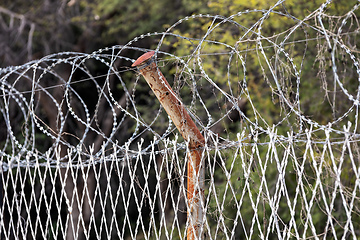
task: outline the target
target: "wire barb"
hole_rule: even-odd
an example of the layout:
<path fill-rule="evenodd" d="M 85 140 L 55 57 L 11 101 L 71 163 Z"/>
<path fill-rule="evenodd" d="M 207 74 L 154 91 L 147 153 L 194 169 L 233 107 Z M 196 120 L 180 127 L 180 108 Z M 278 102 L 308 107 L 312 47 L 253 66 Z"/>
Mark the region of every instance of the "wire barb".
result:
<path fill-rule="evenodd" d="M 345 4 L 339 9 L 329 0 L 302 16 L 293 16 L 292 4 L 280 0 L 268 9 L 249 9 L 226 16 L 203 14 L 188 16 L 179 20 L 164 31 L 144 34 L 124 44 L 98 50 L 92 53 L 60 52 L 17 66 L 0 67 L 0 239 L 185 239 L 188 229 L 198 230 L 211 239 L 293 239 L 319 238 L 328 239 L 358 239 L 360 235 L 360 200 L 359 142 L 360 74 L 358 50 L 359 29 L 358 16 L 359 3 Z M 130 73 L 135 70 L 142 72 L 152 67 L 154 84 L 162 85 L 151 92 L 140 79 L 141 75 Z M 189 195 L 198 195 L 197 204 L 203 214 L 199 221 L 186 217 L 187 212 L 193 210 Z M 203 182 L 197 180 L 191 191 L 188 187 L 191 166 L 203 169 Z M 138 39 L 158 44 L 152 50 L 136 47 Z M 171 106 L 167 108 L 156 101 L 154 95 L 162 99 L 171 99 Z M 181 117 L 173 118 L 164 113 L 170 108 Z M 200 159 L 194 166 L 185 164 L 188 158 Z M 184 127 L 199 128 L 199 134 L 191 134 Z M 192 26 L 197 26 L 196 31 L 186 31 Z M 145 54 L 137 60 L 130 57 Z"/>

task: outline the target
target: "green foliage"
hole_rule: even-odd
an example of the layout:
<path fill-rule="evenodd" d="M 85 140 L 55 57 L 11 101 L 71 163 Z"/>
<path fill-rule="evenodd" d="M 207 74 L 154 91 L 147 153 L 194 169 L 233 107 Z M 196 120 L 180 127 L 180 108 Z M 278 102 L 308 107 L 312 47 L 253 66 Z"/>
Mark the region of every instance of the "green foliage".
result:
<path fill-rule="evenodd" d="M 277 125 L 278 134 L 285 135 L 290 131 L 308 126 L 292 111 L 295 110 L 318 123 L 325 125 L 344 115 L 352 104 L 344 93 L 335 85 L 331 60 L 331 51 L 335 51 L 340 81 L 353 96 L 358 92 L 358 80 L 352 61 L 342 48 L 329 49 L 326 39 L 314 29 L 296 26 L 301 20 L 321 30 L 318 20 L 310 15 L 310 19 L 303 19 L 317 9 L 324 1 L 287 0 L 264 19 L 262 30 L 258 29 L 260 20 L 264 15 L 264 11 L 251 11 L 255 9 L 269 9 L 275 2 L 259 0 L 180 1 L 162 0 L 138 0 L 134 1 L 114 0 L 80 0 L 71 6 L 59 2 L 50 7 L 41 1 L 18 1 L 4 1 L 4 6 L 26 17 L 27 32 L 31 23 L 37 25 L 33 34 L 32 58 L 37 58 L 53 52 L 68 51 L 78 51 L 89 52 L 104 46 L 126 43 L 133 38 L 142 34 L 164 31 L 179 19 L 193 14 L 206 13 L 228 17 L 239 12 L 243 13 L 230 19 L 242 25 L 237 25 L 229 21 L 224 23 L 221 18 L 198 18 L 185 21 L 170 32 L 183 37 L 167 36 L 160 49 L 183 58 L 189 68 L 185 68 L 178 62 L 159 67 L 184 102 L 203 124 L 207 124 L 208 116 L 195 95 L 193 82 L 196 82 L 198 92 L 213 119 L 218 120 L 227 112 L 227 98 L 209 83 L 207 77 L 215 81 L 222 90 L 236 98 L 246 98 L 251 103 L 246 114 L 249 119 L 265 129 Z M 269 226 L 268 220 L 272 213 L 268 201 L 274 193 L 279 175 L 278 164 L 271 148 L 275 148 L 280 160 L 287 154 L 281 142 L 277 146 L 258 145 L 258 152 L 254 153 L 252 147 L 253 141 L 248 139 L 241 148 L 212 152 L 215 161 L 207 163 L 207 167 L 214 170 L 214 184 L 207 189 L 206 195 L 216 194 L 216 198 L 210 196 L 208 209 L 211 232 L 217 231 L 218 221 L 224 221 L 224 226 L 231 226 L 235 221 L 237 205 L 242 202 L 240 209 L 244 226 L 249 230 L 256 212 L 260 225 L 255 224 L 253 238 L 257 239 L 260 231 L 266 232 Z M 163 110 L 155 123 L 154 115 L 161 107 L 143 79 L 136 82 L 134 72 L 127 72 L 121 76 L 128 87 L 136 83 L 135 101 L 143 122 L 160 135 L 167 129 L 167 116 Z M 325 174 L 321 178 L 328 194 L 334 184 L 333 174 L 334 163 L 328 150 L 323 156 L 321 147 L 313 144 L 314 154 L 306 153 L 304 167 L 304 191 L 309 202 L 316 184 L 317 176 L 314 166 L 323 160 Z M 305 198 L 295 197 L 299 179 L 297 165 L 304 163 L 302 158 L 307 150 L 304 144 L 297 147 L 285 168 L 286 176 L 284 180 L 291 203 L 296 203 L 295 221 L 301 233 L 305 231 L 304 225 L 308 214 L 304 208 Z M 335 33 L 346 13 L 350 11 L 356 1 L 340 1 L 335 1 L 326 8 L 323 25 L 330 33 Z M 351 191 L 354 187 L 356 178 L 349 156 L 343 156 L 344 162 L 341 182 L 347 191 L 347 200 L 351 199 Z M 317 195 L 315 205 L 310 214 L 316 229 L 323 229 L 327 219 L 323 209 L 331 202 L 323 203 Z M 8 45 L 18 58 L 22 62 L 24 54 L 21 50 L 27 43 L 29 35 L 10 34 Z M 221 125 L 225 129 L 218 135 L 236 141 L 236 134 L 249 126 L 243 119 L 240 123 L 232 122 Z M 285 222 L 291 220 L 288 204 L 284 196 L 280 201 L 277 213 Z M 344 32 L 358 31 L 357 16 L 353 16 L 344 27 Z M 356 35 L 339 36 L 339 41 L 354 46 L 359 45 Z M 159 40 L 141 40 L 135 45 L 145 48 L 154 49 Z M 350 113 L 334 124 L 340 127 L 348 121 L 354 122 L 355 113 Z M 247 234 L 237 218 L 236 239 L 245 238 Z M 335 165 L 342 157 L 342 150 L 334 147 Z M 125 89 L 118 83 L 113 90 L 121 97 Z M 2 53 L 1 60 L 5 65 L 21 64 L 7 61 L 6 53 Z M 39 145 L 46 147 L 46 138 L 36 136 Z M 335 217 L 345 221 L 344 211 L 338 211 Z M 94 64 L 93 69 L 100 74 L 107 71 Z M 267 143 L 269 139 L 260 135 L 257 143 Z M 338 196 L 333 202 L 342 210 L 341 200 Z M 129 124 L 127 130 L 130 134 L 137 125 Z M 297 82 L 294 66 L 301 77 L 301 83 Z M 359 215 L 353 215 L 353 222 L 360 223 Z M 264 176 L 270 196 L 264 191 Z M 340 222 L 335 229 L 340 231 L 345 222 Z M 201 54 L 201 69 L 199 68 L 197 54 Z M 4 22 L 10 24 L 10 16 L 4 16 Z M 224 204 L 223 212 L 219 212 L 219 202 Z M 232 50 L 238 51 L 239 55 L 229 55 Z M 278 77 L 279 85 L 275 83 L 273 73 Z M 320 133 L 316 137 L 323 140 L 324 135 Z M 225 171 L 232 173 L 228 180 Z M 312 235 L 308 227 L 305 235 Z M 84 95 L 90 102 L 92 96 Z M 266 163 L 266 173 L 261 172 Z M 246 64 L 246 73 L 243 67 L 243 60 Z M 276 65 L 276 73 L 270 72 Z M 12 36 L 19 36 L 14 42 Z M 218 233 L 220 239 L 225 233 Z M 150 140 L 154 136 L 144 136 Z M 260 200 L 254 198 L 261 194 Z M 259 48 L 260 42 L 264 51 Z M 129 64 L 122 62 L 118 65 Z M 135 110 L 129 109 L 130 114 Z M 124 140 L 127 133 L 123 133 Z"/>
<path fill-rule="evenodd" d="M 331 50 L 328 49 L 326 39 L 313 29 L 297 26 L 298 22 L 318 8 L 324 1 L 287 1 L 274 9 L 277 13 L 271 13 L 263 23 L 259 38 L 258 20 L 263 16 L 263 12 L 255 11 L 232 18 L 247 29 L 254 27 L 246 36 L 242 35 L 247 31 L 227 23 L 218 28 L 210 28 L 220 21 L 197 19 L 186 23 L 191 31 L 177 29 L 172 31 L 190 39 L 166 41 L 163 44 L 172 46 L 177 56 L 185 56 L 193 53 L 210 55 L 201 58 L 202 73 L 197 65 L 197 57 L 187 60 L 188 66 L 194 66 L 192 72 L 202 75 L 196 82 L 203 87 L 204 73 L 226 92 L 233 90 L 232 96 L 250 98 L 254 108 L 246 112 L 250 120 L 257 123 L 266 129 L 276 123 L 278 134 L 286 135 L 288 131 L 297 130 L 302 123 L 306 127 L 292 111 L 295 110 L 316 122 L 323 125 L 334 121 L 339 128 L 348 121 L 354 122 L 355 114 L 348 114 L 340 121 L 335 120 L 345 113 L 352 104 L 341 91 L 336 91 L 331 60 Z M 246 155 L 255 157 L 251 163 L 254 169 L 247 183 L 241 180 L 244 173 L 243 165 L 250 164 L 233 151 L 222 152 L 221 160 L 214 161 L 215 169 L 214 176 L 215 186 L 207 190 L 206 195 L 216 194 L 217 198 L 210 198 L 209 207 L 211 230 L 218 231 L 217 227 L 224 220 L 226 226 L 231 226 L 235 221 L 237 203 L 243 196 L 241 209 L 242 219 L 246 229 L 250 228 L 255 213 L 251 202 L 256 200 L 252 196 L 262 195 L 262 201 L 255 210 L 259 217 L 261 231 L 266 232 L 268 227 L 266 220 L 272 215 L 267 198 L 271 197 L 258 192 L 262 184 L 261 179 L 265 177 L 268 188 L 274 191 L 279 174 L 273 155 L 269 160 L 266 156 L 268 146 L 259 148 L 259 154 L 256 158 L 249 148 Z M 328 152 L 322 157 L 320 152 L 314 154 L 314 159 L 308 152 L 302 160 L 305 153 L 305 146 L 299 146 L 294 153 L 300 158 L 293 157 L 285 167 L 287 192 L 291 203 L 296 203 L 295 221 L 300 235 L 310 236 L 313 234 L 306 222 L 310 217 L 316 229 L 324 229 L 328 216 L 324 212 L 325 204 L 316 192 L 316 200 L 309 215 L 304 207 L 314 196 L 313 190 L 319 192 L 317 175 L 313 163 L 323 161 L 323 171 L 328 171 L 321 175 L 321 182 L 330 187 L 335 183 L 332 177 L 333 164 Z M 209 12 L 226 16 L 248 9 L 268 9 L 272 3 L 264 1 L 232 1 L 225 0 L 208 2 Z M 357 79 L 352 63 L 341 48 L 336 50 L 336 64 L 341 66 L 338 70 L 342 75 L 341 81 L 355 97 L 358 84 L 352 79 Z M 351 9 L 355 2 L 342 3 L 336 1 L 325 9 L 329 15 L 337 16 L 325 18 L 324 27 L 334 33 L 345 15 Z M 215 43 L 215 41 L 238 47 L 236 49 L 246 61 L 246 78 L 243 78 L 241 59 L 235 57 L 229 65 L 229 55 L 217 55 L 213 54 L 232 51 L 224 45 Z M 219 106 L 216 102 L 222 102 L 220 94 L 208 87 L 204 92 L 212 92 L 216 101 L 208 101 L 212 116 L 216 119 L 224 113 L 218 112 Z M 299 187 L 297 174 L 299 170 L 296 166 L 304 161 L 304 175 L 300 178 L 307 179 L 304 188 L 306 199 L 296 194 L 295 189 Z M 290 222 L 289 206 L 284 196 L 280 201 L 277 215 L 286 222 Z M 346 176 L 352 171 L 342 167 L 344 185 L 352 186 L 354 178 L 348 182 Z M 236 238 L 245 238 L 245 234 L 239 222 L 236 231 Z M 304 22 L 320 28 L 316 18 L 311 17 Z M 285 152 L 280 145 L 275 147 L 279 158 L 283 159 Z M 350 32 L 358 28 L 358 24 L 348 24 L 343 27 Z M 269 65 L 276 68 L 275 74 L 280 85 L 276 85 Z M 336 233 L 341 234 L 344 221 L 335 225 Z M 201 49 L 197 48 L 205 33 L 209 35 L 204 39 L 213 42 L 202 42 Z M 337 219 L 346 219 L 344 211 L 338 211 Z M 264 167 L 264 161 L 267 161 L 266 173 L 263 177 L 260 166 Z M 225 179 L 224 168 L 231 172 L 231 179 Z M 341 151 L 334 154 L 336 165 L 341 157 Z M 230 86 L 238 86 L 241 82 L 248 89 L 239 88 L 234 90 Z M 254 239 L 258 237 L 260 231 L 255 223 Z M 224 210 L 219 214 L 219 203 L 225 203 Z M 302 81 L 297 83 L 296 74 L 294 66 Z M 345 37 L 351 42 L 357 41 L 349 35 Z M 341 200 L 338 196 L 334 201 L 341 206 Z M 235 191 L 235 196 L 229 189 L 229 182 Z M 293 27 L 297 27 L 296 31 L 288 35 Z M 261 42 L 264 52 L 259 49 L 259 42 Z M 246 190 L 246 184 L 251 184 L 250 190 Z M 333 190 L 329 188 L 324 190 L 329 194 Z M 238 124 L 235 132 L 242 131 Z M 188 95 L 180 89 L 181 96 Z M 324 138 L 324 135 L 318 134 L 317 138 Z M 351 163 L 350 158 L 343 162 Z M 279 51 L 280 44 L 284 52 Z M 266 138 L 258 141 L 267 142 Z M 202 118 L 201 112 L 196 115 Z M 229 166 L 235 161 L 234 167 Z M 293 19 L 288 14 L 298 18 Z M 300 95 L 296 96 L 298 88 Z M 229 138 L 231 133 L 224 136 Z M 296 105 L 299 98 L 300 104 Z"/>
<path fill-rule="evenodd" d="M 137 36 L 151 32 L 160 32 L 164 30 L 164 25 L 175 22 L 180 18 L 188 15 L 195 11 L 199 11 L 204 1 L 195 1 L 197 2 L 187 1 L 155 0 L 141 0 L 135 1 L 113 0 L 96 0 L 91 6 L 93 15 L 97 20 L 97 24 L 103 29 L 101 37 L 105 44 L 119 44 L 119 41 L 124 40 L 129 40 Z M 153 43 L 147 43 L 143 42 L 143 44 L 155 44 Z M 85 3 L 88 1 L 82 1 Z"/>

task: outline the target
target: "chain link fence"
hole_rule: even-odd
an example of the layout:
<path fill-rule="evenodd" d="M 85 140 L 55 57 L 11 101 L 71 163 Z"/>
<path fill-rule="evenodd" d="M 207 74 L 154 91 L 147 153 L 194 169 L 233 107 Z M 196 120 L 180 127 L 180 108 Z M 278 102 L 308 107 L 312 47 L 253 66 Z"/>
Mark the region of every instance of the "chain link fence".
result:
<path fill-rule="evenodd" d="M 199 225 L 202 239 L 356 239 L 360 237 L 360 135 L 359 131 L 360 83 L 360 72 L 356 45 L 359 32 L 358 15 L 358 2 L 336 15 L 331 1 L 324 2 L 319 8 L 299 19 L 286 11 L 286 1 L 280 1 L 267 10 L 247 10 L 228 17 L 207 15 L 187 16 L 160 33 L 148 33 L 135 38 L 126 44 L 102 49 L 90 54 L 70 52 L 53 54 L 20 66 L 11 66 L 0 69 L 0 239 L 188 239 L 188 228 L 195 225 L 188 216 L 187 161 L 191 152 L 188 142 L 179 135 L 174 124 L 135 68 L 131 68 L 134 57 L 150 50 L 137 47 L 142 40 L 156 41 L 155 60 L 205 138 L 204 146 L 198 149 L 201 154 L 201 164 L 205 170 L 204 194 L 198 205 L 204 213 Z M 283 22 L 285 29 L 277 32 L 269 26 L 270 18 Z M 193 36 L 180 33 L 183 26 L 197 26 Z M 194 191 L 200 190 L 198 183 Z"/>

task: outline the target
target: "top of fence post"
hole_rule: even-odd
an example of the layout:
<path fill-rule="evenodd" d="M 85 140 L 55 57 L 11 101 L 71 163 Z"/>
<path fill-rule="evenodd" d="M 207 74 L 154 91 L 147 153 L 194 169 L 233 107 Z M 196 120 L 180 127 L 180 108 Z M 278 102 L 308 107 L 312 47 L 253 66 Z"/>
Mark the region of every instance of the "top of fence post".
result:
<path fill-rule="evenodd" d="M 187 240 L 198 239 L 203 239 L 204 228 L 203 219 L 204 214 L 203 210 L 204 188 L 205 176 L 204 167 L 204 163 L 202 163 L 202 148 L 205 144 L 205 140 L 188 113 L 185 107 L 179 98 L 175 93 L 157 66 L 153 57 L 155 53 L 154 51 L 150 51 L 139 57 L 132 65 L 132 67 L 137 67 L 164 108 L 185 140 L 189 141 L 188 163 L 187 168 L 188 179 L 187 181 L 188 219 Z"/>

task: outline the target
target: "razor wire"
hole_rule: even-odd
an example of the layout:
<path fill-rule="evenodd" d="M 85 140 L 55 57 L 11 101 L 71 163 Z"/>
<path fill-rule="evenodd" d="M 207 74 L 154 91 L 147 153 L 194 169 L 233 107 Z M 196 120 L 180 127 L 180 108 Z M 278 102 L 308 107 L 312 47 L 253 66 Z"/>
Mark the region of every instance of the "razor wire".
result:
<path fill-rule="evenodd" d="M 186 169 L 187 143 L 181 138 L 171 120 L 134 68 L 128 67 L 135 61 L 134 57 L 150 50 L 139 47 L 141 41 L 157 41 L 155 60 L 164 73 L 174 79 L 171 83 L 205 137 L 206 143 L 203 149 L 203 158 L 206 169 L 206 191 L 202 206 L 205 212 L 203 232 L 210 239 L 238 239 L 341 238 L 359 238 L 360 221 L 359 196 L 360 191 L 359 142 L 360 72 L 355 40 L 359 33 L 358 12 L 360 4 L 356 3 L 340 16 L 331 16 L 331 1 L 327 1 L 317 9 L 301 19 L 289 14 L 283 5 L 287 1 L 279 1 L 267 10 L 246 10 L 227 17 L 207 14 L 192 15 L 179 20 L 163 32 L 147 33 L 134 38 L 126 44 L 104 48 L 89 54 L 73 52 L 56 53 L 22 65 L 1 68 L 0 130 L 1 184 L 2 188 L 0 238 L 109 239 L 182 239 L 186 238 Z M 274 17 L 287 22 L 288 29 L 275 33 L 271 32 L 268 22 Z M 324 96 L 315 100 L 323 99 L 324 106 L 312 109 L 317 103 L 309 102 L 309 93 Z M 181 27 L 197 26 L 193 36 L 181 33 Z M 248 18 L 255 21 L 244 25 L 241 21 Z M 266 92 L 258 93 L 257 84 Z M 320 87 L 312 92 L 311 86 Z M 311 81 L 320 81 L 315 86 Z M 326 111 L 333 112 L 328 117 Z"/>

